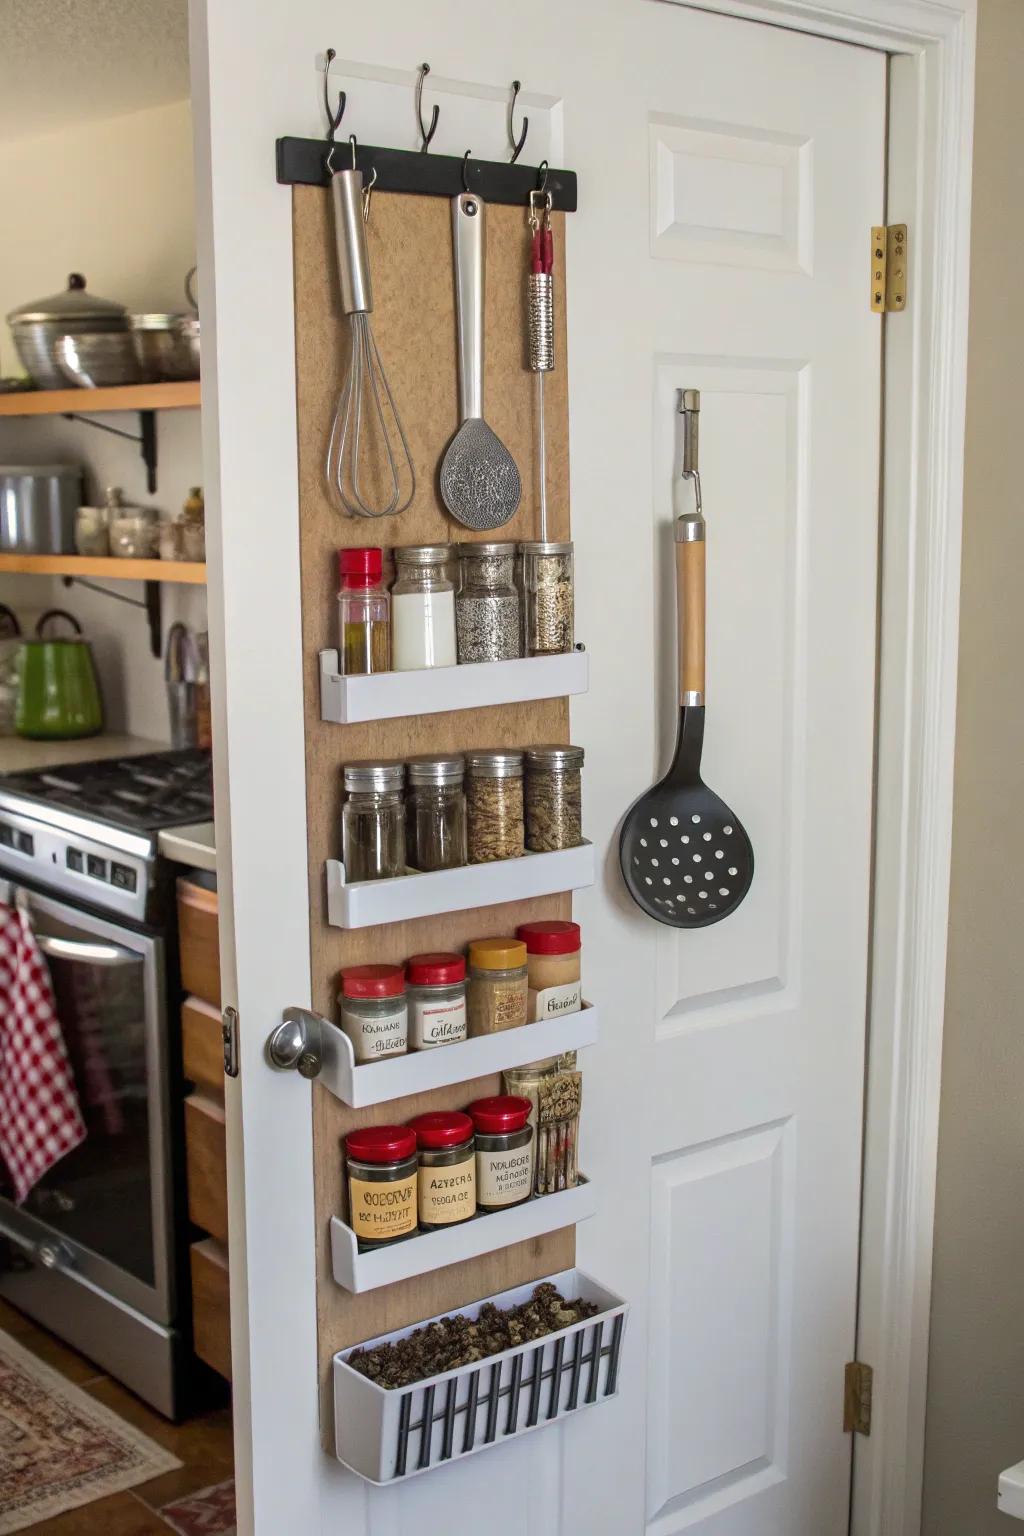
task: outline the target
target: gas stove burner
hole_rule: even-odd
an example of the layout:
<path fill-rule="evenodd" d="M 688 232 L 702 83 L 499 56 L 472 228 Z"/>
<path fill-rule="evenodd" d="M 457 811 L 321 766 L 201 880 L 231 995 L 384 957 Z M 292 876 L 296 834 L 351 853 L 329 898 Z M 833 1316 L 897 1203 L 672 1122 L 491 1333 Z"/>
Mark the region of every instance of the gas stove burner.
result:
<path fill-rule="evenodd" d="M 149 833 L 211 819 L 213 810 L 211 761 L 209 752 L 197 748 L 125 758 L 104 759 L 0 777 L 0 794 L 10 794 L 42 806 L 51 806 L 113 828 Z"/>

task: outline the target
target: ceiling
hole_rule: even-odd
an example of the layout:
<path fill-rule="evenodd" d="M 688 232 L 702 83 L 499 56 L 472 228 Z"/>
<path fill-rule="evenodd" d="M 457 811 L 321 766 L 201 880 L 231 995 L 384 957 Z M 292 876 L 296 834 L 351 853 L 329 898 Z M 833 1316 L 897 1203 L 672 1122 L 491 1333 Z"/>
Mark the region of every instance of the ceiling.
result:
<path fill-rule="evenodd" d="M 77 123 L 118 116 L 189 97 L 187 0 L 0 0 L 0 141 L 56 133 Z"/>

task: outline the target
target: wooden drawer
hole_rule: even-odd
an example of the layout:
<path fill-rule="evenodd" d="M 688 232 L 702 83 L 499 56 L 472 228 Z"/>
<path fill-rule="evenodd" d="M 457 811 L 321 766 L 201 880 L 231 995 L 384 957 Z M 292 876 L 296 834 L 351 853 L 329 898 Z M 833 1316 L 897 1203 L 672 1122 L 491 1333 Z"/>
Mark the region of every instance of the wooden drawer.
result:
<path fill-rule="evenodd" d="M 190 1219 L 199 1227 L 226 1244 L 228 1233 L 227 1210 L 225 1117 L 223 1106 L 207 1094 L 195 1091 L 184 1100 L 188 1206 Z"/>
<path fill-rule="evenodd" d="M 223 1100 L 223 1043 L 221 1015 L 215 1007 L 195 997 L 188 997 L 182 1008 L 182 1039 L 184 1076 L 188 1081 L 219 1099 Z"/>
<path fill-rule="evenodd" d="M 231 1350 L 228 1255 L 226 1249 L 212 1238 L 192 1245 L 190 1252 L 193 1305 L 193 1331 L 194 1349 L 197 1356 L 227 1380 L 231 1381 Z"/>
<path fill-rule="evenodd" d="M 221 988 L 219 954 L 218 894 L 181 878 L 177 883 L 179 943 L 182 984 L 185 990 L 219 1010 L 221 1006 Z"/>

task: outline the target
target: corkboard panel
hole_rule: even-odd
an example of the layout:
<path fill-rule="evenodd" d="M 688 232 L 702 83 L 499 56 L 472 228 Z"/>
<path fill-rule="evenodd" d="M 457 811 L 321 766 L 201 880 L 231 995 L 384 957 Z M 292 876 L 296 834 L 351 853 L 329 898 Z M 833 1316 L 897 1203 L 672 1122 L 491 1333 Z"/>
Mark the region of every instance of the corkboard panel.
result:
<path fill-rule="evenodd" d="M 318 651 L 336 644 L 336 555 L 339 547 L 360 544 L 399 545 L 479 537 L 450 522 L 437 491 L 437 466 L 458 423 L 456 348 L 450 205 L 445 199 L 374 194 L 367 231 L 374 293 L 373 329 L 409 441 L 417 473 L 417 493 L 406 513 L 373 521 L 346 518 L 332 509 L 324 483 L 324 463 L 335 403 L 347 358 L 346 325 L 338 302 L 329 195 L 319 188 L 293 189 L 299 478 L 313 1007 L 336 1018 L 336 976 L 342 965 L 399 960 L 424 950 L 462 949 L 474 938 L 511 932 L 521 921 L 572 914 L 569 894 L 350 932 L 329 928 L 326 919 L 325 859 L 340 856 L 341 767 L 347 760 L 569 739 L 566 699 L 339 727 L 319 721 Z M 406 1119 L 429 1108 L 458 1107 L 501 1086 L 497 1075 L 363 1111 L 349 1110 L 317 1084 L 313 1096 L 318 1263 L 318 1313 L 324 1434 L 330 1439 L 330 1359 L 338 1349 L 575 1263 L 575 1231 L 571 1228 L 363 1295 L 353 1297 L 334 1284 L 330 1268 L 329 1217 L 345 1212 L 341 1140 L 356 1125 Z M 518 463 L 524 494 L 515 518 L 494 537 L 523 539 L 537 536 L 532 377 L 525 367 L 523 311 L 526 229 L 525 210 L 490 206 L 487 211 L 485 416 Z M 549 536 L 569 537 L 568 410 L 564 365 L 546 380 Z M 555 214 L 556 296 L 564 292 L 563 216 Z M 564 308 L 556 297 L 556 358 L 565 364 Z"/>

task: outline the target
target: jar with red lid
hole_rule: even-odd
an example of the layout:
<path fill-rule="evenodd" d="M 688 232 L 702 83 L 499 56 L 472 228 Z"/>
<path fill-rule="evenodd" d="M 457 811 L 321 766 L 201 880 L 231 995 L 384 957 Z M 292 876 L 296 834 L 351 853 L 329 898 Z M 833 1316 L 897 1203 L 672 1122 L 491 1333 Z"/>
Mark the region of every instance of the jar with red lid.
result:
<path fill-rule="evenodd" d="M 527 952 L 528 996 L 528 1018 L 529 1022 L 560 1017 L 580 1010 L 582 1005 L 581 972 L 581 935 L 579 925 L 572 921 L 548 920 L 521 924 L 517 930 L 517 938 L 525 943 Z"/>
<path fill-rule="evenodd" d="M 409 1018 L 409 1048 L 413 1051 L 431 1049 L 463 1041 L 467 1036 L 467 987 L 465 958 L 455 953 L 440 952 L 422 954 L 411 957 L 406 967 L 406 990 Z"/>
<path fill-rule="evenodd" d="M 531 1100 L 512 1095 L 500 1095 L 475 1101 L 466 1108 L 475 1132 L 477 1204 L 481 1211 L 497 1211 L 519 1204 L 531 1197 L 533 1185 L 533 1128 L 530 1122 Z"/>
<path fill-rule="evenodd" d="M 361 1064 L 408 1052 L 408 1014 L 404 969 L 401 965 L 364 965 L 345 968 L 340 973 L 341 988 L 339 997 L 342 1029 L 352 1042 L 356 1063 Z"/>
<path fill-rule="evenodd" d="M 476 1213 L 476 1176 L 473 1122 L 466 1113 L 445 1111 L 424 1113 L 408 1123 L 416 1135 L 419 1159 L 418 1190 L 419 1227 L 428 1230 L 446 1227 L 472 1218 Z"/>
<path fill-rule="evenodd" d="M 339 654 L 341 675 L 377 673 L 389 670 L 391 665 L 391 598 L 383 583 L 383 552 L 380 548 L 360 547 L 339 550 Z"/>
<path fill-rule="evenodd" d="M 410 1236 L 418 1230 L 418 1203 L 417 1192 L 418 1170 L 417 1139 L 414 1131 L 404 1126 L 364 1127 L 350 1133 L 345 1138 L 350 1224 L 360 1246 L 374 1247 Z"/>

